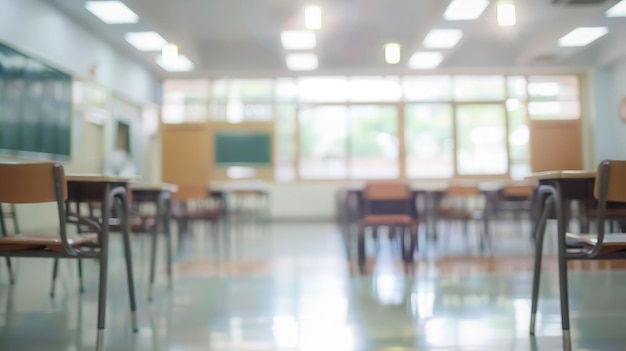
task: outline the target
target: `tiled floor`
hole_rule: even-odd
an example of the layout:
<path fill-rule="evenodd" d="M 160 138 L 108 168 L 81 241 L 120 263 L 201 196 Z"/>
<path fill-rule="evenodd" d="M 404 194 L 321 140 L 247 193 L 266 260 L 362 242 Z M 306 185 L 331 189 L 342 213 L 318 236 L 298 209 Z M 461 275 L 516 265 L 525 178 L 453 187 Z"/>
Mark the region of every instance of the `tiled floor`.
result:
<path fill-rule="evenodd" d="M 472 350 L 560 350 L 561 336 L 555 258 L 547 252 L 542 286 L 537 338 L 531 339 L 528 334 L 532 262 L 530 241 L 525 237 L 502 228 L 494 236 L 494 248 L 491 254 L 481 254 L 473 244 L 467 245 L 460 234 L 422 246 L 413 275 L 405 275 L 388 240 L 369 246 L 370 254 L 378 250 L 376 257 L 368 260 L 368 275 L 359 275 L 354 264 L 347 263 L 345 246 L 333 223 L 288 224 L 274 223 L 271 228 L 259 229 L 242 226 L 226 240 L 222 232 L 217 238 L 200 225 L 192 237 L 183 242 L 176 256 L 174 290 L 168 292 L 162 259 L 153 303 L 146 301 L 147 262 L 149 245 L 146 237 L 136 236 L 133 241 L 139 310 L 140 331 L 134 335 L 131 330 L 120 237 L 113 237 L 106 338 L 109 350 L 310 350 L 314 351 L 405 350 L 467 351 Z M 8 283 L 4 262 L 0 262 L 0 350 L 92 350 L 95 346 L 97 286 L 97 266 L 95 262 L 86 262 L 86 293 L 78 295 L 75 261 L 62 261 L 57 296 L 53 301 L 48 296 L 52 261 L 44 259 L 19 259 L 17 263 L 18 283 L 12 288 Z M 616 263 L 593 262 L 585 265 L 575 263 L 570 278 L 573 341 L 575 350 L 626 350 L 626 307 L 626 270 Z M 548 251 L 554 251 L 554 245 L 548 245 Z"/>

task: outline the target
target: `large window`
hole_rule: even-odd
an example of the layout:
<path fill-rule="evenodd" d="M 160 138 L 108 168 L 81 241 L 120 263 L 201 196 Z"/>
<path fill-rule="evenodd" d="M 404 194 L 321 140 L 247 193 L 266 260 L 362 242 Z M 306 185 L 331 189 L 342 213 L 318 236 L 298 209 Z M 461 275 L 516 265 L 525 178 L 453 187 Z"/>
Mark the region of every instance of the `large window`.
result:
<path fill-rule="evenodd" d="M 431 179 L 489 175 L 522 178 L 530 172 L 529 145 L 530 136 L 529 119 L 577 119 L 581 115 L 579 78 L 575 75 L 534 75 L 526 76 L 480 75 L 425 75 L 421 76 L 317 77 L 299 77 L 267 79 L 170 80 L 163 83 L 163 123 L 224 121 L 233 123 L 246 122 L 274 122 L 274 155 L 275 179 L 281 181 L 304 179 L 391 179 L 400 177 L 412 179 Z"/>

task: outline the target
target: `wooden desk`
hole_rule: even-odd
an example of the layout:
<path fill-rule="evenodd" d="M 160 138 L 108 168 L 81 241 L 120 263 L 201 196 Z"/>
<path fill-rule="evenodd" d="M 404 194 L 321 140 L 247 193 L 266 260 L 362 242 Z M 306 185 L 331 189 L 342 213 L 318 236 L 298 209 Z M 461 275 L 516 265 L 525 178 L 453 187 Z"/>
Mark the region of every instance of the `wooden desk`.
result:
<path fill-rule="evenodd" d="M 99 239 L 102 257 L 100 267 L 100 271 L 104 281 L 100 283 L 99 295 L 106 297 L 107 291 L 106 284 L 108 265 L 109 235 L 109 226 L 111 213 L 114 208 L 121 220 L 125 254 L 131 313 L 133 331 L 138 332 L 136 310 L 136 304 L 131 256 L 129 221 L 129 208 L 127 192 L 128 183 L 133 179 L 128 178 L 90 174 L 70 174 L 66 176 L 68 195 L 68 207 L 71 202 L 77 203 L 77 208 L 80 203 L 97 202 L 102 202 L 102 229 Z M 104 350 L 105 344 L 104 326 L 105 322 L 105 306 L 100 302 L 98 306 L 99 314 L 96 350 Z"/>
<path fill-rule="evenodd" d="M 132 200 L 134 204 L 150 203 L 154 204 L 156 208 L 154 228 L 151 249 L 151 258 L 148 299 L 151 301 L 153 297 L 153 289 L 155 277 L 156 257 L 158 236 L 161 225 L 166 238 L 166 253 L 168 281 L 168 286 L 172 288 L 172 241 L 170 228 L 171 210 L 171 194 L 176 192 L 178 188 L 176 185 L 164 183 L 158 184 L 131 183 L 130 187 L 132 195 Z"/>

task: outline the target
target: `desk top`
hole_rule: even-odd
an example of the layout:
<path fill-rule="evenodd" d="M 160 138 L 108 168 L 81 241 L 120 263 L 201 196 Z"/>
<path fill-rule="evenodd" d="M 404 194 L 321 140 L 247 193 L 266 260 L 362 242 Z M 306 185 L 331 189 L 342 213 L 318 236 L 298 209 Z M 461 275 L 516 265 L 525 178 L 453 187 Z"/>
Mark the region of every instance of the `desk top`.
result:
<path fill-rule="evenodd" d="M 596 174 L 596 171 L 572 170 L 556 170 L 554 171 L 549 171 L 539 172 L 533 173 L 526 177 L 526 179 L 543 180 L 573 179 L 588 179 L 595 178 Z"/>
<path fill-rule="evenodd" d="M 131 190 L 136 191 L 158 191 L 158 192 L 162 191 L 177 192 L 178 190 L 178 186 L 174 184 L 164 183 L 158 183 L 154 184 L 146 183 L 131 183 Z"/>
<path fill-rule="evenodd" d="M 104 175 L 102 174 L 88 173 L 75 173 L 73 174 L 67 174 L 65 177 L 67 182 L 81 182 L 104 183 L 129 183 L 137 179 L 134 178 Z"/>

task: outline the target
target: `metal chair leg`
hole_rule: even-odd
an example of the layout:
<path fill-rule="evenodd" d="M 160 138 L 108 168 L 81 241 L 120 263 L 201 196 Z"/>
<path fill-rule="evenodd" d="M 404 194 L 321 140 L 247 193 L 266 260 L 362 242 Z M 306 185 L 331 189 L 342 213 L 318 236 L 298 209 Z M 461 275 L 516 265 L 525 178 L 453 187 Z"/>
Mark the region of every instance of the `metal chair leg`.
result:
<path fill-rule="evenodd" d="M 358 243 L 357 247 L 358 249 L 358 261 L 359 269 L 361 273 L 364 273 L 365 259 L 365 228 L 361 226 L 359 226 L 358 235 Z"/>
<path fill-rule="evenodd" d="M 58 273 L 58 266 L 59 260 L 60 259 L 56 258 L 53 260 L 53 264 L 52 279 L 50 292 L 49 294 L 50 298 L 54 298 L 55 297 L 55 293 L 56 281 Z"/>
<path fill-rule="evenodd" d="M 78 259 L 78 269 L 79 287 L 79 291 L 81 294 L 84 293 L 83 271 L 82 259 Z"/>
<path fill-rule="evenodd" d="M 153 231 L 152 235 L 151 252 L 151 258 L 149 278 L 148 301 L 152 301 L 153 297 L 153 291 L 155 278 L 156 256 L 157 252 L 158 230 L 158 224 L 156 224 Z"/>
<path fill-rule="evenodd" d="M 163 223 L 166 240 L 166 247 L 167 265 L 168 283 L 168 287 L 171 291 L 173 285 L 172 264 L 172 240 L 170 226 L 170 213 L 171 203 L 169 198 L 165 200 L 165 206 L 163 220 L 164 218 L 164 223 Z"/>
<path fill-rule="evenodd" d="M 118 209 L 118 214 L 124 214 L 119 217 L 124 219 L 122 223 L 123 224 L 122 228 L 124 243 L 124 249 L 126 265 L 131 315 L 133 332 L 137 332 L 138 330 L 136 311 L 136 303 L 133 273 L 132 266 L 130 234 L 129 225 L 129 211 L 128 200 L 126 196 L 119 196 L 115 202 L 116 206 Z"/>
<path fill-rule="evenodd" d="M 541 215 L 539 223 L 534 228 L 536 232 L 532 234 L 535 239 L 535 252 L 533 276 L 531 312 L 530 331 L 531 336 L 535 334 L 536 316 L 538 305 L 538 298 L 540 281 L 543 247 L 545 232 L 548 217 L 553 205 L 554 199 L 551 197 L 546 199 L 543 211 Z"/>
<path fill-rule="evenodd" d="M 10 257 L 6 257 L 6 265 L 7 267 L 10 284 L 13 285 L 15 284 L 15 280 Z"/>

